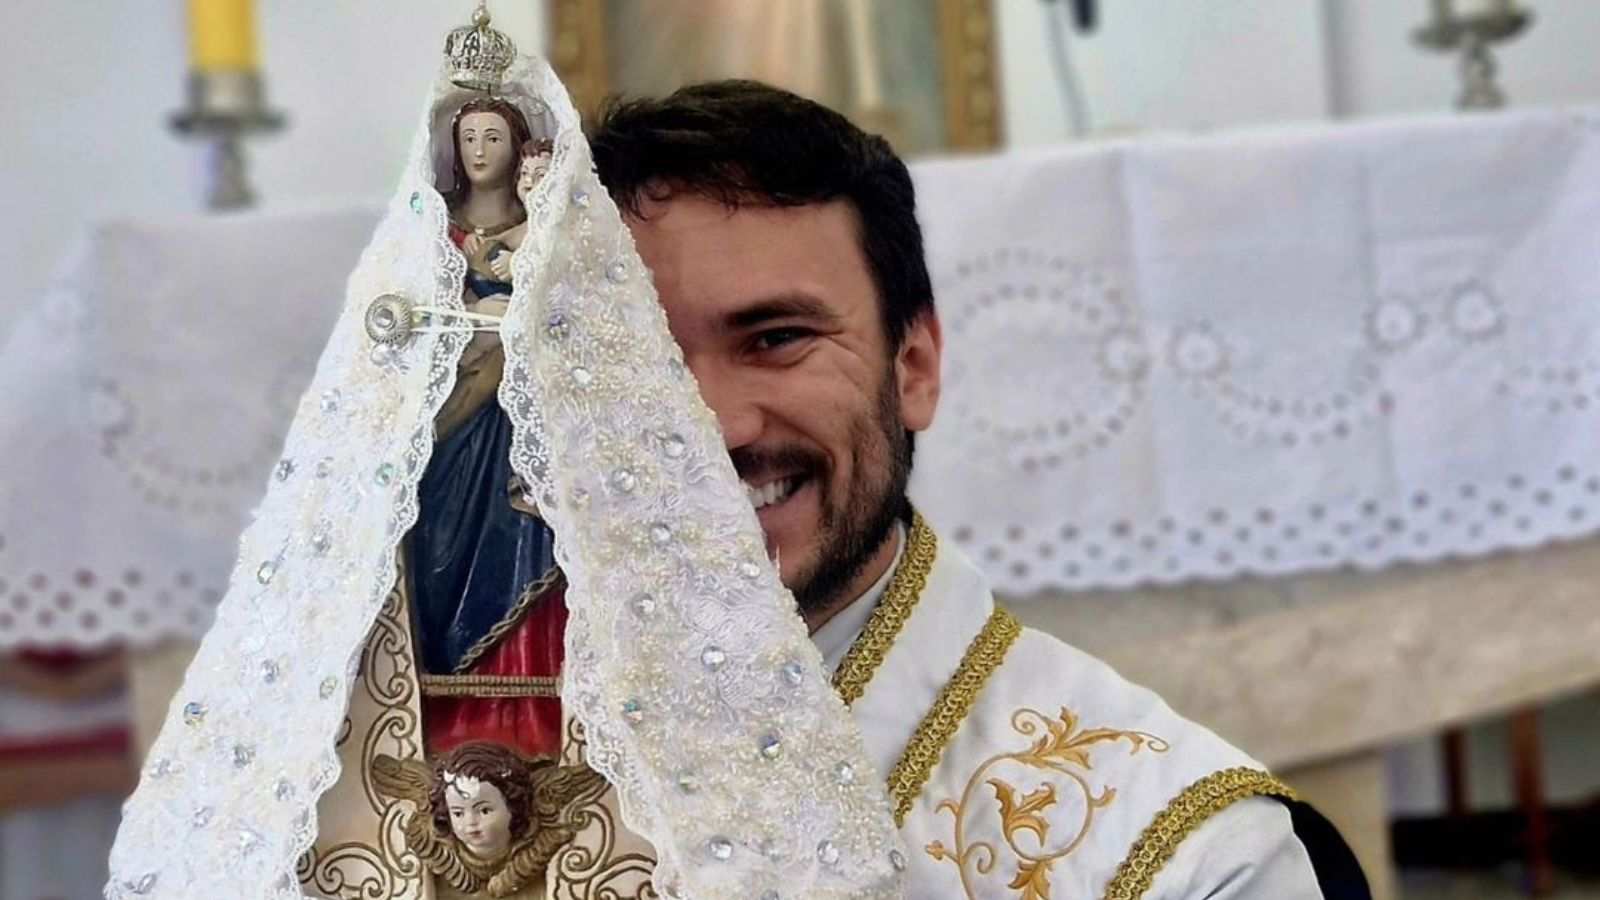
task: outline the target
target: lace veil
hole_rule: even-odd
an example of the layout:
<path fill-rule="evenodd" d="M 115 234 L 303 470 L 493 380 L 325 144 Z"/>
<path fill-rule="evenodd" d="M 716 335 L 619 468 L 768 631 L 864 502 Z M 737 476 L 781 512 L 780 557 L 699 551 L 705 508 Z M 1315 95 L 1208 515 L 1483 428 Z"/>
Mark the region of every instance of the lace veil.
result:
<path fill-rule="evenodd" d="M 557 536 L 557 557 L 569 579 L 564 702 L 586 728 L 588 762 L 618 787 L 623 818 L 658 851 L 656 886 L 669 898 L 899 897 L 905 861 L 883 791 L 852 720 L 822 671 L 820 658 L 765 552 L 759 526 L 727 455 L 720 432 L 667 329 L 654 289 L 615 207 L 595 176 L 576 113 L 548 64 L 523 56 L 497 92 L 521 107 L 534 131 L 556 143 L 551 170 L 529 196 L 529 234 L 513 259 L 514 296 L 499 330 L 507 352 L 499 399 L 514 423 L 513 462 Z M 448 188 L 449 117 L 469 95 L 441 75 L 432 91 L 399 186 L 348 283 L 343 309 L 289 431 L 282 457 L 242 538 L 229 589 L 172 705 L 125 813 L 112 855 L 107 897 L 301 897 L 294 864 L 316 837 L 318 798 L 341 776 L 334 751 L 363 643 L 394 580 L 397 544 L 417 519 L 416 486 L 432 452 L 432 419 L 451 390 L 467 334 L 421 332 L 394 346 L 373 342 L 363 323 L 374 299 L 388 294 L 438 310 L 460 310 L 465 261 L 451 241 L 441 188 Z M 461 321 L 436 311 L 433 324 Z"/>

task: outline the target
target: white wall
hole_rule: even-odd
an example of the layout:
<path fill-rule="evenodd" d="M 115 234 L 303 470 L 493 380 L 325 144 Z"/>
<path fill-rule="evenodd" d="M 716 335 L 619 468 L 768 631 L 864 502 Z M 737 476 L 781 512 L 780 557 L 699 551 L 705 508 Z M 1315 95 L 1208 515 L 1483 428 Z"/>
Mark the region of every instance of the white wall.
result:
<path fill-rule="evenodd" d="M 1069 44 L 1097 134 L 1119 134 L 1143 130 L 1204 129 L 1279 121 L 1446 111 L 1452 107 L 1458 91 L 1455 58 L 1418 48 L 1410 34 L 1428 18 L 1429 0 L 1101 0 L 1100 28 L 1090 36 L 1074 36 Z M 1600 4 L 1590 0 L 1518 0 L 1536 16 L 1531 29 L 1497 51 L 1503 87 L 1517 106 L 1600 101 L 1600 56 L 1590 49 L 1600 38 Z M 1016 145 L 1058 142 L 1069 134 L 1048 52 L 1046 4 L 1040 0 L 997 0 L 1008 134 Z"/>
<path fill-rule="evenodd" d="M 183 3 L 176 0 L 96 0 L 92 3 L 51 0 L 0 1 L 0 204 L 7 222 L 0 240 L 0 316 L 10 319 L 37 285 L 52 273 L 64 249 L 88 222 L 112 217 L 160 215 L 202 208 L 203 150 L 172 133 L 167 118 L 184 103 L 187 50 Z M 472 0 L 261 0 L 259 6 L 261 50 L 271 104 L 290 116 L 286 131 L 248 143 L 254 183 L 268 208 L 384 199 L 393 187 L 448 29 L 469 19 Z M 544 18 L 542 0 L 495 0 L 496 24 L 529 50 L 542 47 Z"/>
<path fill-rule="evenodd" d="M 1099 28 L 1085 37 L 1069 31 L 1068 54 L 1076 68 L 1094 132 L 1114 134 L 1150 129 L 1201 128 L 1318 117 L 1325 111 L 1319 6 L 1310 0 L 1101 0 Z M 1066 138 L 1068 131 L 1050 53 L 1048 13 L 1042 0 L 996 0 L 1007 134 L 1013 145 L 1049 144 Z"/>
<path fill-rule="evenodd" d="M 1349 98 L 1352 115 L 1386 115 L 1438 110 L 1450 107 L 1460 90 L 1455 59 L 1420 49 L 1410 40 L 1411 31 L 1425 19 L 1426 0 L 1332 0 L 1337 13 L 1329 33 L 1337 45 L 1347 48 L 1347 64 L 1341 67 L 1341 82 Z M 1515 105 L 1591 103 L 1600 100 L 1600 56 L 1593 49 L 1600 37 L 1600 4 L 1589 0 L 1518 0 L 1518 5 L 1534 13 L 1533 23 L 1523 34 L 1494 51 L 1499 64 L 1499 83 Z"/>

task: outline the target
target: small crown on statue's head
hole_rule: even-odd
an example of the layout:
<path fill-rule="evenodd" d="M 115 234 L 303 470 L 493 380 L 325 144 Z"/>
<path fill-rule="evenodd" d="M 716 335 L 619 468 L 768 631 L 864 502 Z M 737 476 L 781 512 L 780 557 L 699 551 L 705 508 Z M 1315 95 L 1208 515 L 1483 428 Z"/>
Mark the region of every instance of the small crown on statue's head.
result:
<path fill-rule="evenodd" d="M 455 28 L 448 36 L 445 47 L 445 55 L 449 61 L 451 82 L 460 87 L 488 92 L 496 90 L 515 59 L 516 47 L 510 37 L 490 26 L 490 16 L 484 3 L 480 2 L 473 16 L 472 25 Z"/>

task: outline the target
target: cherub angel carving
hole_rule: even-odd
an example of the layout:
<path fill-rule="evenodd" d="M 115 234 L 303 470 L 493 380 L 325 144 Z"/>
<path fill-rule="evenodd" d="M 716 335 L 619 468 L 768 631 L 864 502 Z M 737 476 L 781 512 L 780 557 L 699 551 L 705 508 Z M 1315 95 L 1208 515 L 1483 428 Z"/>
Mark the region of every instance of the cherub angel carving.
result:
<path fill-rule="evenodd" d="M 377 792 L 414 808 L 404 827 L 407 846 L 437 878 L 441 898 L 461 897 L 534 898 L 551 857 L 577 833 L 570 813 L 576 801 L 600 796 L 606 786 L 603 778 L 583 765 L 561 765 L 549 759 L 528 760 L 507 746 L 478 740 L 458 746 L 431 764 L 381 755 L 373 760 L 372 775 Z"/>

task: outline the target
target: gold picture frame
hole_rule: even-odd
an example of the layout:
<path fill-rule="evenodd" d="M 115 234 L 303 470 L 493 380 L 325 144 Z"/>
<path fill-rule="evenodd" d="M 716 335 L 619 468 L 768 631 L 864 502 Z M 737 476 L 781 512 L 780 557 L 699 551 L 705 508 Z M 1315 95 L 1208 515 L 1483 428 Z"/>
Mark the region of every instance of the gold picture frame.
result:
<path fill-rule="evenodd" d="M 992 0 L 904 0 L 926 6 L 878 7 L 873 12 L 883 15 L 911 9 L 929 26 L 919 35 L 896 29 L 888 40 L 915 41 L 937 72 L 928 74 L 935 79 L 938 108 L 908 109 L 905 114 L 943 119 L 933 138 L 924 137 L 905 148 L 911 152 L 982 152 L 999 148 L 1002 138 L 1002 114 L 995 46 L 997 40 Z M 622 5 L 637 0 L 551 0 L 549 7 L 549 53 L 552 64 L 569 89 L 580 112 L 590 118 L 606 97 L 619 91 L 628 94 L 658 94 L 678 86 L 669 79 L 650 79 L 648 84 L 618 84 L 616 59 L 629 51 L 610 38 L 617 14 L 634 12 Z M 829 52 L 845 53 L 845 49 L 829 46 Z M 881 130 L 869 122 L 861 123 L 870 130 Z"/>

